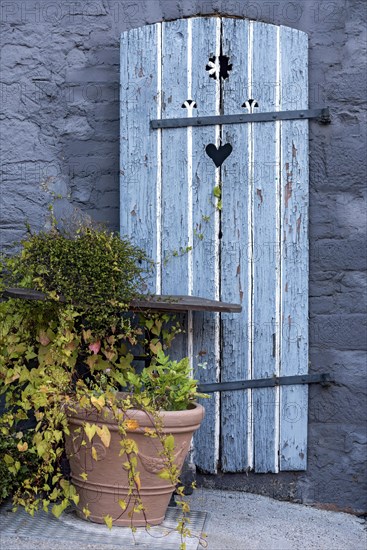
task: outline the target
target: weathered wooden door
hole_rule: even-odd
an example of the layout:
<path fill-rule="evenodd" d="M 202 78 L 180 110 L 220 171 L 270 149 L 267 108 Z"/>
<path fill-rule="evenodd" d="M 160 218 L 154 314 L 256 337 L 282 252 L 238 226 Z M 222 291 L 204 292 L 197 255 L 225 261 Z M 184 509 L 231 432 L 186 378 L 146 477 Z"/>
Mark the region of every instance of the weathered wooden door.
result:
<path fill-rule="evenodd" d="M 243 314 L 194 313 L 187 318 L 187 337 L 180 350 L 191 357 L 196 377 L 202 382 L 265 378 L 308 373 L 308 247 L 307 243 L 308 173 L 308 120 L 225 123 L 157 129 L 151 127 L 151 120 L 270 112 L 307 109 L 307 35 L 297 30 L 246 20 L 215 17 L 198 17 L 151 25 L 122 33 L 121 42 L 121 233 L 129 235 L 157 262 L 156 277 L 151 282 L 151 290 L 159 294 L 186 294 L 242 303 Z M 290 385 L 217 393 L 205 401 L 206 419 L 195 441 L 195 462 L 205 472 L 236 472 L 251 468 L 258 472 L 305 469 L 307 442 L 307 385 Z"/>

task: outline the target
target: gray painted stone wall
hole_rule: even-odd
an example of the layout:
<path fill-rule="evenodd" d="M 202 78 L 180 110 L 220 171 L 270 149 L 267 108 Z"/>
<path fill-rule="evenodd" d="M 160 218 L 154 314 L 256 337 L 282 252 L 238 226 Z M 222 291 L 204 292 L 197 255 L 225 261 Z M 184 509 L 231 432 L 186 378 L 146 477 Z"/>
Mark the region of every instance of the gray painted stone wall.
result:
<path fill-rule="evenodd" d="M 364 0 L 349 0 L 289 2 L 285 0 L 246 1 L 186 0 L 97 0 L 93 1 L 1 0 L 1 147 L 0 244 L 2 250 L 24 233 L 26 220 L 36 229 L 48 224 L 48 205 L 55 194 L 63 196 L 54 203 L 57 216 L 66 219 L 79 211 L 118 229 L 119 179 L 119 111 L 118 92 L 119 70 L 119 36 L 123 30 L 162 20 L 192 15 L 217 13 L 237 15 L 298 28 L 310 34 L 310 106 L 330 105 L 333 124 L 326 126 L 310 123 L 310 372 L 331 372 L 337 383 L 328 389 L 315 385 L 310 388 L 308 472 L 273 475 L 224 475 L 201 478 L 204 483 L 237 488 L 310 503 L 319 503 L 359 512 L 366 511 L 367 401 L 365 350 L 366 346 L 365 277 L 366 262 L 364 240 L 366 226 L 365 197 L 366 160 L 365 111 L 366 86 L 365 63 L 366 4 Z"/>

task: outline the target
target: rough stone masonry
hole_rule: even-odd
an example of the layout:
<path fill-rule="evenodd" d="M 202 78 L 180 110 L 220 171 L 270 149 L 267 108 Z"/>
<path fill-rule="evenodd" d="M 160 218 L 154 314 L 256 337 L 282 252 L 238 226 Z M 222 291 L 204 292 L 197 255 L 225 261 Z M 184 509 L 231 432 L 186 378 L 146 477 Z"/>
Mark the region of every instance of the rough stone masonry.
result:
<path fill-rule="evenodd" d="M 310 122 L 310 373 L 329 372 L 337 381 L 329 390 L 317 385 L 310 386 L 308 468 L 306 472 L 271 475 L 225 474 L 200 478 L 206 485 L 250 491 L 362 513 L 366 511 L 367 397 L 366 379 L 365 242 L 366 216 L 365 205 L 366 181 L 366 4 L 364 0 L 306 0 L 302 2 L 229 0 L 97 0 L 93 1 L 1 0 L 1 169 L 0 222 L 2 251 L 24 234 L 26 220 L 34 229 L 48 226 L 48 204 L 55 199 L 55 212 L 59 219 L 66 219 L 80 211 L 118 230 L 119 178 L 119 39 L 121 31 L 162 20 L 200 14 L 229 14 L 297 28 L 308 33 L 310 50 L 310 107 L 330 106 L 333 123 L 326 127 Z"/>

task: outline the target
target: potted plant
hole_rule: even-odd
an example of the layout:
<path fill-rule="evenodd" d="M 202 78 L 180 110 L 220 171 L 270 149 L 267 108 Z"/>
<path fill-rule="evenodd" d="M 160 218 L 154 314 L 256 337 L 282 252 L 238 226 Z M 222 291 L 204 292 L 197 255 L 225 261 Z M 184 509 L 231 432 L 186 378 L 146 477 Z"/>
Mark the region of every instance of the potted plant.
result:
<path fill-rule="evenodd" d="M 94 521 L 100 523 L 105 522 L 106 510 L 115 525 L 157 525 L 163 521 L 169 501 L 177 483 L 183 462 L 189 450 L 192 434 L 198 429 L 203 418 L 203 407 L 192 401 L 196 391 L 189 377 L 190 366 L 187 359 L 172 362 L 160 351 L 156 365 L 146 368 L 140 376 L 130 371 L 127 375 L 132 391 L 128 393 L 118 393 L 108 397 L 106 390 L 93 400 L 93 407 L 70 409 L 68 414 L 70 433 L 66 439 L 72 474 L 71 478 L 80 498 L 78 505 L 79 515 L 86 514 Z"/>
<path fill-rule="evenodd" d="M 32 514 L 40 508 L 59 516 L 71 502 L 76 505 L 79 516 L 108 524 L 138 526 L 162 522 L 171 494 L 178 483 L 181 466 L 188 451 L 192 434 L 200 425 L 205 410 L 195 402 L 198 395 L 196 382 L 191 379 L 189 360 L 171 361 L 166 350 L 179 329 L 166 314 L 130 313 L 129 304 L 144 291 L 144 282 L 150 263 L 143 251 L 124 239 L 102 228 L 83 226 L 73 233 L 59 232 L 54 225 L 50 231 L 28 235 L 16 252 L 3 260 L 2 286 L 33 289 L 25 300 L 11 299 L 0 302 L 0 393 L 6 396 L 6 408 L 1 417 L 0 432 L 4 437 L 17 433 L 17 452 L 34 465 L 21 478 L 13 498 L 14 505 L 21 505 Z M 23 461 L 5 452 L 4 460 L 9 472 L 17 478 Z M 149 355 L 149 367 L 143 369 L 133 358 L 144 353 Z M 188 532 L 184 518 L 178 528 L 183 535 Z M 23 437 L 22 426 L 30 421 L 32 426 Z M 182 500 L 180 504 L 184 513 L 188 511 L 188 505 Z M 67 458 L 70 464 L 71 475 L 65 466 Z M 183 487 L 178 487 L 178 494 L 183 495 Z M 36 291 L 40 300 L 33 300 Z"/>

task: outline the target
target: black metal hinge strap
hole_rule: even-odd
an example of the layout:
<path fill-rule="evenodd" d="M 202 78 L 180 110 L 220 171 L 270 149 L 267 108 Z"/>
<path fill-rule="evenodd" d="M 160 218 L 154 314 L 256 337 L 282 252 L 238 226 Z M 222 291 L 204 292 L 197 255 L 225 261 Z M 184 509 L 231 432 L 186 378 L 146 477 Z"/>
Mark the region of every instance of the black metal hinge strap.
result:
<path fill-rule="evenodd" d="M 152 129 L 173 128 L 177 128 L 193 126 L 200 126 L 259 122 L 272 122 L 280 120 L 316 119 L 321 123 L 328 123 L 331 121 L 329 108 L 301 110 L 265 112 L 261 113 L 225 115 L 183 118 L 161 119 L 151 120 L 150 124 Z"/>
<path fill-rule="evenodd" d="M 323 373 L 321 374 L 301 375 L 277 377 L 267 378 L 263 379 L 245 380 L 216 383 L 207 383 L 199 384 L 198 389 L 200 392 L 209 393 L 213 392 L 232 391 L 254 388 L 259 388 L 274 387 L 284 385 L 289 385 L 310 384 L 319 383 L 326 386 L 333 382 L 333 381 L 328 373 Z"/>

